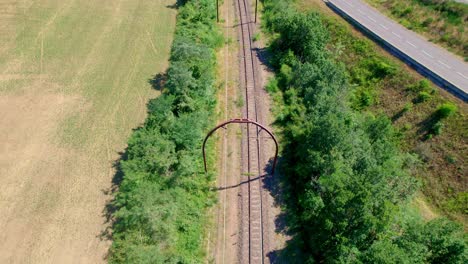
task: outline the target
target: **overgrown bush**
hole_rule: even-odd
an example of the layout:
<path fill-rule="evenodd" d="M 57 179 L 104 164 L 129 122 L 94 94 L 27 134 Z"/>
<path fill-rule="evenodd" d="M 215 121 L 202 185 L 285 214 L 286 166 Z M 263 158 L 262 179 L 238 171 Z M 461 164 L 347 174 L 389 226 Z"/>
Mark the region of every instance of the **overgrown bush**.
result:
<path fill-rule="evenodd" d="M 215 70 L 216 63 L 214 50 L 222 44 L 223 39 L 216 25 L 216 11 L 214 2 L 209 0 L 191 0 L 180 6 L 177 21 L 176 32 L 171 54 L 167 84 L 160 97 L 150 101 L 148 105 L 148 116 L 143 126 L 135 131 L 129 140 L 127 150 L 119 166 L 123 178 L 113 204 L 116 209 L 114 214 L 115 222 L 113 226 L 113 243 L 109 260 L 113 263 L 203 263 L 205 255 L 203 244 L 207 220 L 206 209 L 216 201 L 213 193 L 209 191 L 213 180 L 213 175 L 204 173 L 200 155 L 201 143 L 208 126 L 212 125 L 214 108 L 216 103 Z"/>
<path fill-rule="evenodd" d="M 439 135 L 441 134 L 444 127 L 444 124 L 440 121 L 439 121 L 435 123 L 434 124 L 432 127 L 430 132 L 435 135 Z"/>
<path fill-rule="evenodd" d="M 440 105 L 436 111 L 436 113 L 435 114 L 438 119 L 443 119 L 448 117 L 456 113 L 457 109 L 457 107 L 455 104 L 451 103 L 445 103 L 441 105 Z"/>
<path fill-rule="evenodd" d="M 428 92 L 430 89 L 430 83 L 428 80 L 424 79 L 423 79 L 418 82 L 410 85 L 407 88 L 408 90 L 416 93 L 421 92 Z"/>
<path fill-rule="evenodd" d="M 428 101 L 431 97 L 432 96 L 428 93 L 424 91 L 420 91 L 422 92 L 419 92 L 417 99 L 417 103 L 418 101 L 419 103 Z"/>

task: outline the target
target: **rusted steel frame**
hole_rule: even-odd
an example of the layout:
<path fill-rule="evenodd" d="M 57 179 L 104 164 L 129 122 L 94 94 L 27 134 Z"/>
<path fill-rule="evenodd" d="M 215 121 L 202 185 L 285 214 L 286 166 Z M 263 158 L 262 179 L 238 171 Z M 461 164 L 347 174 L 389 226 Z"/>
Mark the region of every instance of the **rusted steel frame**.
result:
<path fill-rule="evenodd" d="M 273 133 L 264 126 L 256 122 L 249 119 L 232 119 L 230 120 L 225 122 L 217 126 L 210 131 L 205 138 L 202 147 L 203 155 L 205 172 L 207 172 L 206 154 L 205 150 L 205 146 L 208 139 L 212 134 L 220 128 L 232 123 L 237 123 L 241 124 L 245 123 L 249 124 L 253 124 L 259 127 L 264 130 L 270 135 L 273 140 L 275 144 L 276 149 L 275 150 L 275 155 L 272 168 L 272 174 L 274 174 L 276 166 L 278 154 L 278 143 Z"/>

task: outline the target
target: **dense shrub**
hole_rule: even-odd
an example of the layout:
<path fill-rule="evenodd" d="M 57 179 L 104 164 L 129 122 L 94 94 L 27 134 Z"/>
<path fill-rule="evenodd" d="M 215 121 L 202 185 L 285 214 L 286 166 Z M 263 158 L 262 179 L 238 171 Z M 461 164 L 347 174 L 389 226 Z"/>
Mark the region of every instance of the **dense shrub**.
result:
<path fill-rule="evenodd" d="M 205 0 L 191 0 L 180 6 L 175 37 L 171 54 L 171 60 L 166 87 L 160 97 L 150 101 L 148 105 L 148 116 L 144 125 L 135 131 L 129 140 L 127 149 L 119 167 L 123 178 L 113 204 L 116 208 L 110 262 L 117 263 L 202 263 L 204 258 L 203 242 L 207 219 L 206 208 L 214 203 L 215 197 L 209 190 L 213 179 L 212 175 L 205 175 L 200 159 L 201 142 L 208 126 L 213 122 L 213 113 L 215 105 L 215 58 L 214 49 L 222 44 L 222 37 L 215 23 L 215 6 L 213 1 Z"/>
<path fill-rule="evenodd" d="M 407 88 L 408 90 L 416 93 L 421 92 L 428 92 L 430 89 L 431 88 L 429 80 L 423 79 L 418 82 L 410 85 Z"/>
<path fill-rule="evenodd" d="M 426 224 L 420 219 L 407 220 L 407 214 L 403 209 L 416 190 L 417 184 L 407 171 L 418 161 L 414 156 L 400 152 L 397 146 L 398 136 L 388 118 L 354 111 L 348 102 L 357 96 L 349 82 L 349 76 L 353 82 L 368 85 L 395 73 L 394 66 L 371 59 L 361 62 L 372 67 L 355 67 L 363 70 L 358 74 L 348 74 L 343 66 L 334 61 L 333 54 L 326 49 L 329 34 L 318 13 L 301 14 L 286 5 L 284 0 L 265 0 L 265 27 L 273 38 L 271 50 L 275 57 L 272 62 L 277 71 L 278 84 L 282 98 L 277 115 L 277 122 L 283 134 L 282 171 L 288 191 L 288 203 L 289 227 L 296 237 L 289 252 L 295 253 L 287 259 L 295 263 L 437 263 L 450 252 L 452 263 L 463 261 L 466 245 L 460 237 L 463 231 L 451 222 L 439 220 Z M 364 94 L 360 102 L 365 105 L 369 97 Z M 442 238 L 435 243 L 436 237 Z"/>
<path fill-rule="evenodd" d="M 431 97 L 431 95 L 429 93 L 422 91 L 420 92 L 419 93 L 417 98 L 417 102 L 423 102 L 428 101 Z"/>
<path fill-rule="evenodd" d="M 441 134 L 444 127 L 444 124 L 442 122 L 438 121 L 437 123 L 436 121 L 432 127 L 430 132 L 435 135 L 439 135 Z"/>
<path fill-rule="evenodd" d="M 457 109 L 457 107 L 455 104 L 449 103 L 445 103 L 441 105 L 440 105 L 436 111 L 436 113 L 435 113 L 437 118 L 442 119 L 446 118 L 456 113 Z"/>

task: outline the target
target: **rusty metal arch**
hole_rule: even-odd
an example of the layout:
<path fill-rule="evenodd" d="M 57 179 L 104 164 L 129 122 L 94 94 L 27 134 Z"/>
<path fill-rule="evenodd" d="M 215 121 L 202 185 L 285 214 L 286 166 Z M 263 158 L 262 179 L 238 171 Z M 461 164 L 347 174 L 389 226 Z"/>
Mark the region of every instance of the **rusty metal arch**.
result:
<path fill-rule="evenodd" d="M 249 119 L 232 119 L 230 120 L 225 122 L 217 126 L 210 131 L 205 138 L 202 147 L 203 155 L 205 172 L 207 172 L 206 154 L 205 150 L 205 146 L 208 139 L 212 134 L 220 128 L 232 123 L 237 123 L 241 124 L 245 123 L 249 124 L 253 124 L 259 127 L 264 130 L 270 135 L 273 140 L 275 144 L 276 149 L 275 150 L 275 155 L 272 168 L 272 174 L 274 174 L 276 166 L 278 154 L 278 143 L 273 133 L 264 126 L 256 122 Z"/>

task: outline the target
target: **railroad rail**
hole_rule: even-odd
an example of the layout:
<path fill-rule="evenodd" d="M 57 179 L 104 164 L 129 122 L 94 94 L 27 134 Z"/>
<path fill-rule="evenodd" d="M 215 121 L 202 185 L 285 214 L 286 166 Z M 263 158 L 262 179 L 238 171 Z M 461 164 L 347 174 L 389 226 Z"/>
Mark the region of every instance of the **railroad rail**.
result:
<path fill-rule="evenodd" d="M 242 225 L 241 252 L 240 257 L 242 263 L 264 263 L 265 255 L 264 233 L 263 222 L 264 224 L 262 185 L 262 173 L 263 169 L 260 163 L 262 152 L 259 135 L 260 131 L 258 127 L 247 124 L 245 135 L 243 138 L 243 145 L 247 148 L 245 152 L 247 156 L 247 160 L 243 161 L 244 171 L 247 171 L 248 183 L 242 194 L 243 200 L 248 199 L 248 203 L 242 203 L 248 207 L 243 206 L 242 213 L 243 214 L 248 212 L 248 219 L 242 219 L 241 227 Z M 245 89 L 245 110 L 244 114 L 246 118 L 261 124 L 263 120 L 259 120 L 257 101 L 257 76 L 252 37 L 253 33 L 251 27 L 253 22 L 250 16 L 249 0 L 236 0 L 238 6 L 239 26 L 240 30 L 241 58 L 241 74 L 244 76 L 243 85 Z M 244 195 L 247 188 L 247 197 Z"/>
<path fill-rule="evenodd" d="M 270 226 L 268 222 L 268 192 L 262 193 L 265 186 L 263 179 L 267 176 L 274 174 L 278 151 L 278 144 L 274 136 L 266 127 L 260 124 L 265 123 L 262 101 L 264 91 L 258 88 L 260 83 L 257 68 L 259 62 L 253 48 L 253 36 L 256 20 L 251 19 L 250 0 L 234 0 L 234 4 L 237 10 L 240 51 L 240 86 L 244 93 L 245 105 L 243 112 L 243 118 L 229 120 L 217 126 L 210 131 L 203 142 L 203 153 L 205 172 L 207 168 L 205 150 L 205 146 L 209 137 L 220 128 L 232 123 L 244 124 L 243 129 L 241 157 L 242 171 L 242 177 L 247 177 L 241 180 L 239 195 L 240 215 L 239 213 L 240 229 L 238 233 L 238 255 L 240 263 L 269 263 L 267 255 L 269 251 L 269 235 Z M 265 153 L 269 147 L 263 146 L 262 135 L 265 131 L 273 140 L 276 147 L 275 156 L 271 170 L 267 169 L 269 162 Z M 217 15 L 219 20 L 219 11 Z"/>

